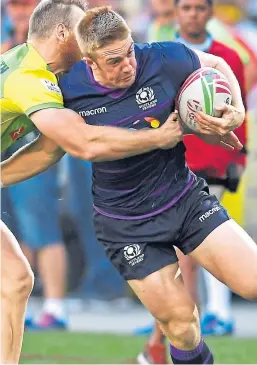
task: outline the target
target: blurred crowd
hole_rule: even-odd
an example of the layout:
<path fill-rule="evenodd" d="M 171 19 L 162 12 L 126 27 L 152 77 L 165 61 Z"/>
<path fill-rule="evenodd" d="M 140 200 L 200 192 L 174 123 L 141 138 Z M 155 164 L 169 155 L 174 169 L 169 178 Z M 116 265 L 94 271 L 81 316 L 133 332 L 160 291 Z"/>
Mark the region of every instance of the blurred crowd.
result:
<path fill-rule="evenodd" d="M 30 180 L 9 188 L 2 190 L 2 218 L 15 234 L 19 241 L 24 252 L 32 266 L 38 274 L 34 294 L 42 293 L 45 300 L 39 325 L 46 326 L 54 317 L 58 326 L 65 328 L 67 324 L 64 304 L 63 300 L 69 291 L 73 296 L 76 292 L 82 297 L 104 300 L 127 296 L 127 287 L 125 283 L 106 258 L 102 248 L 96 241 L 92 220 L 91 175 L 91 164 L 66 155 L 61 162 L 46 172 Z M 215 0 L 214 15 L 208 25 L 208 30 L 213 37 L 236 51 L 244 65 L 248 109 L 249 113 L 248 134 L 248 148 L 256 153 L 257 85 L 257 0 Z M 89 0 L 89 7 L 109 4 L 126 18 L 133 32 L 136 41 L 143 42 L 175 40 L 179 29 L 179 25 L 174 8 L 173 0 Z M 39 0 L 3 0 L 1 4 L 1 54 L 16 45 L 26 41 L 29 17 Z M 33 313 L 28 312 L 26 322 L 28 326 L 35 326 Z M 19 141 L 17 148 L 36 137 L 35 133 Z M 1 157 L 4 159 L 15 151 L 10 150 Z M 254 179 L 250 178 L 252 185 Z"/>

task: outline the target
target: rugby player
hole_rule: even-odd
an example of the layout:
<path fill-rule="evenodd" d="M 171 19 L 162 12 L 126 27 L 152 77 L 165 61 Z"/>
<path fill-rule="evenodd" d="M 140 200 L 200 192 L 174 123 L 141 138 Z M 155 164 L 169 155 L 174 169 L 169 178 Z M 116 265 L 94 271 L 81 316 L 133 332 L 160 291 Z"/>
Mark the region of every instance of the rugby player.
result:
<path fill-rule="evenodd" d="M 216 41 L 206 29 L 208 20 L 212 17 L 213 7 L 213 0 L 175 0 L 175 7 L 179 28 L 179 32 L 176 33 L 175 40 L 194 50 L 195 49 L 210 53 L 221 57 L 229 64 L 239 83 L 244 103 L 246 99 L 244 73 L 243 63 L 237 53 L 232 49 L 221 43 Z M 226 189 L 234 192 L 237 188 L 242 173 L 246 162 L 246 150 L 245 148 L 240 151 L 228 151 L 217 146 L 209 146 L 205 143 L 194 136 L 185 136 L 184 142 L 187 149 L 186 156 L 186 160 L 191 170 L 198 176 L 204 177 L 208 184 L 211 191 L 220 201 Z M 231 291 L 207 271 L 203 270 L 206 292 L 206 311 L 203 315 L 201 321 L 202 335 L 227 335 L 232 333 L 234 329 L 234 323 L 232 319 L 231 296 Z M 156 322 L 150 338 L 143 352 L 138 355 L 138 363 L 167 363 L 166 356 L 165 337 Z M 178 250 L 179 262 L 184 282 L 186 286 L 193 298 L 197 298 L 197 268 L 193 260 L 186 256 L 180 254 Z M 234 131 L 245 147 L 246 143 L 246 120 L 240 127 Z M 151 327 L 148 327 L 140 331 L 146 330 Z"/>
<path fill-rule="evenodd" d="M 255 243 L 228 215 L 215 196 L 210 194 L 205 181 L 195 176 L 188 168 L 185 162 L 185 148 L 183 142 L 178 142 L 174 148 L 165 151 L 159 149 L 143 155 L 109 162 L 93 163 L 93 174 L 94 220 L 97 237 L 104 247 L 109 258 L 129 284 L 142 302 L 158 321 L 171 344 L 170 350 L 173 363 L 214 363 L 213 355 L 201 336 L 198 313 L 194 303 L 185 289 L 181 277 L 176 275 L 178 270 L 177 257 L 173 246 L 177 246 L 183 253 L 189 255 L 238 294 L 250 300 L 257 298 L 257 249 Z M 89 10 L 76 26 L 76 38 L 85 59 L 78 63 L 59 81 L 66 105 L 78 113 L 105 105 L 106 113 L 87 116 L 87 122 L 93 124 L 113 125 L 130 129 L 155 128 L 162 124 L 174 106 L 174 99 L 181 85 L 190 74 L 201 66 L 215 67 L 225 74 L 231 85 L 233 96 L 233 106 L 222 106 L 223 113 L 222 118 L 214 118 L 199 112 L 197 118 L 201 130 L 211 139 L 214 132 L 224 135 L 242 124 L 245 114 L 239 85 L 232 71 L 225 61 L 215 56 L 193 51 L 181 44 L 169 42 L 140 45 L 134 45 L 130 30 L 123 18 L 106 6 Z"/>
<path fill-rule="evenodd" d="M 24 147 L 20 152 L 18 161 L 13 157 L 1 164 L 2 185 L 9 185 L 31 177 L 43 171 L 55 163 L 67 152 L 76 157 L 88 160 L 110 160 L 147 152 L 157 148 L 171 148 L 182 138 L 182 131 L 174 113 L 159 130 L 129 131 L 125 129 L 89 125 L 76 113 L 68 109 L 64 108 L 62 95 L 57 83 L 57 78 L 55 74 L 67 70 L 72 64 L 82 58 L 73 33 L 74 26 L 84 13 L 86 2 L 82 0 L 46 0 L 39 3 L 30 18 L 28 42 L 10 50 L 1 56 L 1 146 L 2 152 L 17 141 L 21 137 L 32 131 L 35 126 L 43 133 L 36 141 Z M 33 286 L 33 275 L 28 263 L 21 251 L 17 241 L 5 225 L 1 222 L 1 334 L 1 363 L 18 363 L 22 341 L 24 322 L 24 314 L 27 301 Z"/>

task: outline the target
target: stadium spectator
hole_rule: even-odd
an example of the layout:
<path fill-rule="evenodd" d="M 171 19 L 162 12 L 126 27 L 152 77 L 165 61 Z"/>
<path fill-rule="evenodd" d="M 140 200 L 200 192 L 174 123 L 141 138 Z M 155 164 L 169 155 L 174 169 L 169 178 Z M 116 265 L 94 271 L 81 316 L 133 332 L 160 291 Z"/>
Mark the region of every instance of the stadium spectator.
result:
<path fill-rule="evenodd" d="M 210 53 L 223 58 L 231 67 L 239 82 L 241 89 L 244 102 L 246 98 L 244 79 L 244 70 L 242 62 L 236 52 L 223 44 L 214 40 L 210 34 L 206 31 L 206 26 L 208 21 L 212 15 L 212 1 L 208 0 L 175 0 L 177 17 L 180 31 L 176 35 L 176 41 L 180 42 L 191 48 Z M 221 200 L 226 188 L 235 192 L 236 187 L 231 184 L 238 184 L 246 161 L 245 154 L 227 151 L 219 147 L 208 145 L 194 136 L 186 136 L 184 139 L 187 149 L 186 158 L 190 168 L 199 176 L 205 177 L 209 185 L 211 193 L 216 195 L 220 201 Z M 203 335 L 222 335 L 231 334 L 235 328 L 232 320 L 231 303 L 231 292 L 226 286 L 211 275 L 210 273 L 203 269 L 206 286 L 207 301 L 206 312 L 202 317 L 201 326 Z M 139 355 L 139 362 L 148 361 L 152 363 L 166 363 L 166 351 L 164 343 L 164 337 L 156 322 L 153 333 L 146 347 L 144 352 Z M 189 289 L 191 294 L 195 296 L 196 290 L 196 275 L 192 275 L 195 271 L 195 266 L 191 259 L 189 259 L 182 255 L 179 255 L 182 273 L 185 277 L 185 283 Z M 246 145 L 246 124 L 244 123 L 235 131 L 243 144 Z M 226 178 L 229 178 L 229 184 L 225 187 Z"/>
<path fill-rule="evenodd" d="M 243 18 L 239 23 L 235 25 L 235 28 L 246 44 L 247 43 L 251 47 L 257 58 L 257 41 L 256 43 L 257 35 L 257 4 L 256 0 L 249 0 L 246 9 L 247 18 Z"/>
<path fill-rule="evenodd" d="M 233 49 L 238 53 L 244 65 L 246 92 L 250 91 L 253 86 L 257 81 L 257 58 L 250 42 L 241 35 L 236 26 L 243 18 L 242 7 L 236 2 L 229 0 L 217 0 L 215 3 L 215 16 L 209 22 L 207 26 L 208 31 L 212 34 L 215 39 Z M 249 9 L 254 10 L 253 6 Z"/>
<path fill-rule="evenodd" d="M 151 7 L 153 15 L 153 18 L 151 22 L 148 26 L 147 41 L 151 42 L 173 40 L 175 35 L 176 29 L 175 23 L 174 8 L 174 0 L 151 0 Z"/>
<path fill-rule="evenodd" d="M 38 2 L 38 0 L 7 0 L 6 4 L 3 4 L 3 10 L 2 19 L 3 21 L 1 27 L 4 36 L 1 40 L 1 53 L 2 53 L 15 46 L 27 41 L 27 35 L 29 20 L 30 16 Z"/>

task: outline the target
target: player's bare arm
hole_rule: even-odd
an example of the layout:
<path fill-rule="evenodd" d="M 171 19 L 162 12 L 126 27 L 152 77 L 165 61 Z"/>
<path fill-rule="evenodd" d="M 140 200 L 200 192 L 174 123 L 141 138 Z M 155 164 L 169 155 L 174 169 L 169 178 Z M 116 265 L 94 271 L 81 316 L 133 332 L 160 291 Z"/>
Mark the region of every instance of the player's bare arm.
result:
<path fill-rule="evenodd" d="M 217 110 L 221 112 L 221 118 L 211 117 L 199 111 L 196 115 L 196 119 L 199 125 L 199 132 L 205 134 L 218 134 L 222 136 L 238 127 L 243 123 L 245 116 L 245 110 L 244 105 L 242 99 L 240 87 L 238 82 L 233 72 L 228 64 L 221 58 L 213 55 L 198 51 L 195 51 L 199 58 L 202 67 L 211 67 L 216 69 L 222 72 L 227 78 L 231 88 L 232 96 L 232 105 L 225 105 L 218 106 Z"/>
<path fill-rule="evenodd" d="M 156 130 L 140 131 L 135 132 L 109 127 L 94 127 L 87 125 L 83 120 L 82 124 L 76 120 L 72 127 L 68 131 L 65 125 L 64 128 L 65 133 L 57 136 L 53 131 L 55 140 L 62 144 L 63 148 L 72 155 L 81 158 L 91 160 L 99 158 L 99 160 L 105 160 L 105 154 L 107 151 L 109 159 L 124 156 L 135 154 L 140 150 L 141 154 L 156 148 L 172 148 L 183 139 L 182 129 L 177 121 L 177 115 L 172 113 L 162 127 Z M 65 153 L 53 140 L 42 134 L 36 139 L 18 150 L 9 158 L 1 163 L 1 182 L 3 186 L 9 186 L 28 179 L 45 171 L 59 161 Z M 112 141 L 119 141 L 121 137 L 123 142 L 118 147 Z M 67 109 L 61 109 L 70 112 L 77 117 L 77 114 Z M 104 135 L 107 128 L 108 135 Z M 48 134 L 51 135 L 51 130 Z"/>
<path fill-rule="evenodd" d="M 44 135 L 40 135 L 39 137 L 30 143 L 21 148 L 16 152 L 9 158 L 1 163 L 1 181 L 4 186 L 15 184 L 33 177 L 38 174 L 43 172 L 58 162 L 62 158 L 65 153 L 57 144 Z"/>
<path fill-rule="evenodd" d="M 35 112 L 30 117 L 33 122 L 40 131 L 46 136 L 52 140 L 65 151 L 75 157 L 90 161 L 98 162 L 101 161 L 115 160 L 148 152 L 158 148 L 166 149 L 167 148 L 173 148 L 183 138 L 182 131 L 176 119 L 171 115 L 160 129 L 152 130 L 141 130 L 137 131 L 127 130 L 120 128 L 104 126 L 93 126 L 86 124 L 82 118 L 76 113 L 68 109 L 58 109 L 50 108 Z"/>

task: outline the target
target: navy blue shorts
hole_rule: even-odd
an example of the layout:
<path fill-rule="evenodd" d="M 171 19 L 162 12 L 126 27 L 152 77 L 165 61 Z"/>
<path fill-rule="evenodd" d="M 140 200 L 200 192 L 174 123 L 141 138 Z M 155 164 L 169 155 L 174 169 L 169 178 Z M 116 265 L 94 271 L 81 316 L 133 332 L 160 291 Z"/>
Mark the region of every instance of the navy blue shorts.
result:
<path fill-rule="evenodd" d="M 178 261 L 174 246 L 178 247 L 184 254 L 188 254 L 200 245 L 203 241 L 213 230 L 226 221 L 230 219 L 226 209 L 221 206 L 215 195 L 210 195 L 208 187 L 203 179 L 198 178 L 196 182 L 188 191 L 174 206 L 160 214 L 148 219 L 140 220 L 119 220 L 104 216 L 96 212 L 94 214 L 94 221 L 97 238 L 104 247 L 107 255 L 115 267 L 126 280 L 139 279 L 143 278 L 156 271 L 170 264 Z"/>

